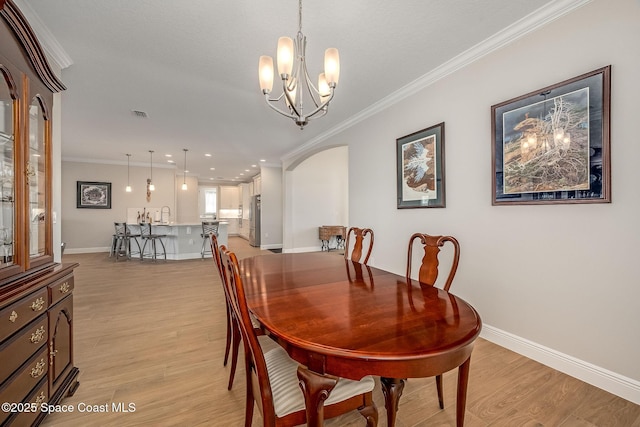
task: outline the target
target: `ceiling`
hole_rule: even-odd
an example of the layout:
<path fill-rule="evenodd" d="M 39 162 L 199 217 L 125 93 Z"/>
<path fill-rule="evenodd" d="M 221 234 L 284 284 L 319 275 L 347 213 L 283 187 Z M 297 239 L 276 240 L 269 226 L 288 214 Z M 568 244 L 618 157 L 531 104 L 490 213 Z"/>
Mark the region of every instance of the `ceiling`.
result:
<path fill-rule="evenodd" d="M 57 62 L 63 66 L 62 80 L 68 89 L 62 93 L 62 159 L 126 164 L 126 153 L 131 154 L 131 165 L 149 166 L 152 149 L 154 167 L 175 166 L 180 174 L 184 168 L 184 148 L 188 149 L 187 170 L 201 181 L 245 181 L 259 172 L 260 162 L 279 165 L 283 156 L 348 124 L 369 108 L 453 60 L 494 39 L 498 32 L 503 42 L 517 23 L 549 19 L 548 9 L 559 10 L 557 4 L 571 2 L 542 0 L 391 0 L 307 1 L 303 3 L 302 29 L 307 38 L 307 65 L 313 80 L 321 70 L 324 49 L 335 46 L 340 50 L 341 70 L 340 81 L 327 115 L 300 130 L 295 123 L 268 108 L 259 88 L 257 73 L 259 55 L 275 55 L 278 36 L 296 37 L 299 4 L 294 0 L 195 0 L 185 1 L 153 0 L 14 0 L 34 26 L 48 53 L 56 52 Z M 134 110 L 146 112 L 147 118 L 136 117 Z"/>

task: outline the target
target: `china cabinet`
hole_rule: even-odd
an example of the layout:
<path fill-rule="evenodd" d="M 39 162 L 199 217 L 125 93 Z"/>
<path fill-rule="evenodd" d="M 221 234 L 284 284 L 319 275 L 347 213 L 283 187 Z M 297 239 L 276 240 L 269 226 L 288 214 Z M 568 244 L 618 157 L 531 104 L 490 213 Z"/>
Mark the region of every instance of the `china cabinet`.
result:
<path fill-rule="evenodd" d="M 51 149 L 52 127 L 51 118 L 54 94 L 66 89 L 49 66 L 42 49 L 29 24 L 12 0 L 0 0 L 0 361 L 0 402 L 11 404 L 0 412 L 0 425 L 38 425 L 47 413 L 38 409 L 44 404 L 55 405 L 66 395 L 73 395 L 78 385 L 78 370 L 73 363 L 73 309 L 74 269 L 78 265 L 54 263 L 52 245 L 52 174 Z"/>

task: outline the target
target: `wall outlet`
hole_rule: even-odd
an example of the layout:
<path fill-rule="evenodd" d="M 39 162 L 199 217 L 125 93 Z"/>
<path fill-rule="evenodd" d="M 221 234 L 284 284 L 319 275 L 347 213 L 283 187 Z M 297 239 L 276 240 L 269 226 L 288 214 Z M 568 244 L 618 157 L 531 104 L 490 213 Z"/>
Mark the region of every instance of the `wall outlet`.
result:
<path fill-rule="evenodd" d="M 194 243 L 193 239 L 189 239 L 189 244 L 191 245 L 195 244 Z"/>
<path fill-rule="evenodd" d="M 186 232 L 186 234 L 191 234 L 191 227 L 187 227 Z"/>

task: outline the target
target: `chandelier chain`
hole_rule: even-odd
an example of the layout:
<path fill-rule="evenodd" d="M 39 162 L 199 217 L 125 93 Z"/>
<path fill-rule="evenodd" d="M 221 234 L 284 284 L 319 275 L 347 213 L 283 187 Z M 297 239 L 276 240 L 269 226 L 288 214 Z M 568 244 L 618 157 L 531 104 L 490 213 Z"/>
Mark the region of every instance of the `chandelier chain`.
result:
<path fill-rule="evenodd" d="M 301 33 L 302 31 L 302 0 L 299 0 L 299 17 L 298 24 L 299 22 L 298 29 L 298 33 Z"/>

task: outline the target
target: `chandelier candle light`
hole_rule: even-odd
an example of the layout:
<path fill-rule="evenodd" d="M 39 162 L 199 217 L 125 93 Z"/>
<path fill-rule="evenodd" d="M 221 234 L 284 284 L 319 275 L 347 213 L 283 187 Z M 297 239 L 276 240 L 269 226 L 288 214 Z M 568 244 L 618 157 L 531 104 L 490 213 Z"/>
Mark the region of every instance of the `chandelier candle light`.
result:
<path fill-rule="evenodd" d="M 184 168 L 183 183 L 181 187 L 182 190 L 187 190 L 188 188 L 187 184 L 186 183 L 186 179 L 187 167 L 186 169 L 187 162 L 186 164 L 187 153 L 188 149 L 183 149 L 184 153 Z"/>
<path fill-rule="evenodd" d="M 312 119 L 324 116 L 328 110 L 328 105 L 333 98 L 335 89 L 338 83 L 340 70 L 338 49 L 334 48 L 326 49 L 324 60 L 324 72 L 319 75 L 317 88 L 312 82 L 307 71 L 305 55 L 306 43 L 306 38 L 302 32 L 302 0 L 299 0 L 298 31 L 295 43 L 290 37 L 280 37 L 278 41 L 277 56 L 278 73 L 282 81 L 283 92 L 276 98 L 270 98 L 273 85 L 274 75 L 273 58 L 269 56 L 261 56 L 259 63 L 259 73 L 260 87 L 269 106 L 277 112 L 294 120 L 301 130 Z M 286 110 L 279 108 L 284 103 L 287 108 Z M 309 94 L 308 102 L 304 99 Z M 306 112 L 305 107 L 311 111 Z"/>

